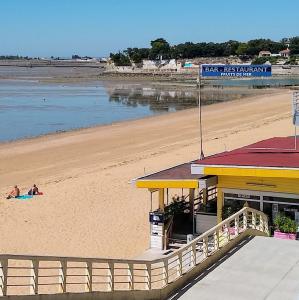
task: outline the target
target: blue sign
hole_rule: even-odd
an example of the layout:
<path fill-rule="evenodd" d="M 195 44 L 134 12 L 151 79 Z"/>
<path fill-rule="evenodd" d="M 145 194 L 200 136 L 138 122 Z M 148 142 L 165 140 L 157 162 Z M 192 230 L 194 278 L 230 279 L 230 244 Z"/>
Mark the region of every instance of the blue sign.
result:
<path fill-rule="evenodd" d="M 218 65 L 208 64 L 204 64 L 202 65 L 201 66 L 201 76 L 204 77 L 260 77 L 268 77 L 272 75 L 272 69 L 271 65 Z"/>

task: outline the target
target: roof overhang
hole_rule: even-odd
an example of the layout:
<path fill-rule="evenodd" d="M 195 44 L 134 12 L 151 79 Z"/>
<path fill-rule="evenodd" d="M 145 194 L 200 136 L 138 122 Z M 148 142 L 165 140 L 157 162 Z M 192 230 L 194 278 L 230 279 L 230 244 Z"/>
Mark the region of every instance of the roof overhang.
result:
<path fill-rule="evenodd" d="M 202 175 L 230 176 L 259 177 L 265 177 L 294 178 L 299 178 L 299 168 L 267 167 L 244 166 L 224 165 L 211 165 L 191 164 L 191 174 Z"/>
<path fill-rule="evenodd" d="M 155 189 L 164 188 L 193 188 L 198 189 L 196 188 L 202 189 L 207 188 L 211 186 L 215 186 L 217 183 L 217 177 L 215 176 L 202 176 L 204 177 L 198 179 L 178 180 L 151 180 L 137 179 L 135 182 L 136 187 L 141 188 Z"/>
<path fill-rule="evenodd" d="M 135 186 L 139 188 L 157 189 L 166 188 L 199 188 L 199 180 L 205 176 L 191 175 L 191 164 L 193 161 L 178 165 L 156 172 L 142 176 L 133 180 L 132 181 Z"/>
<path fill-rule="evenodd" d="M 183 180 L 145 180 L 139 179 L 141 180 L 136 180 L 135 183 L 136 187 L 141 188 L 157 189 L 164 188 L 198 188 L 199 186 L 199 180 L 197 179 Z"/>

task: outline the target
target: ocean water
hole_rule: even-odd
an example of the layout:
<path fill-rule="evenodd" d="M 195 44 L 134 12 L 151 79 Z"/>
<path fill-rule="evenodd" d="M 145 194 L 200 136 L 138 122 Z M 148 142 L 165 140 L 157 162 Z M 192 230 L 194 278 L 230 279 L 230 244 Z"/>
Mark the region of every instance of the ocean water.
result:
<path fill-rule="evenodd" d="M 166 113 L 198 106 L 198 92 L 193 88 L 184 87 L 178 88 L 171 86 L 162 86 L 154 87 L 150 84 L 143 83 L 101 82 L 80 83 L 76 84 L 41 83 L 37 80 L 20 79 L 16 80 L 0 80 L 0 142 L 9 141 L 69 130 L 113 123 L 119 121 L 128 120 Z M 206 105 L 240 98 L 246 96 L 263 93 L 267 91 L 253 90 L 251 85 L 241 87 L 227 88 L 208 87 L 203 89 L 201 94 L 202 104 Z M 239 84 L 245 84 L 242 80 Z"/>
<path fill-rule="evenodd" d="M 196 99 L 188 99 L 180 101 L 171 92 L 159 92 L 154 89 L 140 87 L 138 88 L 121 85 L 109 86 L 99 83 L 75 84 L 45 84 L 30 80 L 0 80 L 0 142 L 8 141 L 37 136 L 50 133 L 58 132 L 104 124 L 110 124 L 114 122 L 139 118 L 167 112 L 194 106 L 196 105 Z"/>

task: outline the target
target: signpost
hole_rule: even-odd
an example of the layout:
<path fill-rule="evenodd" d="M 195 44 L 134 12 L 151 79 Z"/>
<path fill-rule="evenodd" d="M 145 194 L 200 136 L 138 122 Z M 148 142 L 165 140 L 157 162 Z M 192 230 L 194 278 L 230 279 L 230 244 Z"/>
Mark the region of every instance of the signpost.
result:
<path fill-rule="evenodd" d="M 264 64 L 265 65 L 231 65 L 209 64 L 203 64 L 200 68 L 198 75 L 197 81 L 198 95 L 199 117 L 200 137 L 200 160 L 204 159 L 203 145 L 202 132 L 202 121 L 201 98 L 201 77 L 214 77 L 237 78 L 264 77 L 268 77 L 272 76 L 272 66 Z M 298 93 L 296 109 L 296 113 L 298 124 L 299 122 L 299 93 Z M 193 235 L 194 233 L 194 212 L 193 214 Z"/>
<path fill-rule="evenodd" d="M 293 111 L 293 124 L 295 128 L 295 150 L 297 150 L 297 132 L 296 127 L 299 126 L 299 92 L 297 91 L 295 92 L 293 92 L 293 107 L 292 105 Z"/>

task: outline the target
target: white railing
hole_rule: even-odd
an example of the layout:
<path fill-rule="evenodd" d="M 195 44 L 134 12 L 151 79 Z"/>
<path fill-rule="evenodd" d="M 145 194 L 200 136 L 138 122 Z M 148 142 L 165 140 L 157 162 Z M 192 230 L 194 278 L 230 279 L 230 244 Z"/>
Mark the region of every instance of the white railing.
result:
<path fill-rule="evenodd" d="M 65 257 L 14 255 L 0 255 L 1 266 L 0 271 L 0 290 L 3 296 L 10 295 L 49 294 L 72 292 L 93 292 L 100 291 L 105 292 L 139 290 L 150 290 L 161 289 L 184 276 L 193 269 L 201 264 L 218 251 L 247 230 L 251 229 L 258 234 L 268 234 L 268 223 L 267 216 L 262 212 L 249 208 L 244 208 L 238 212 L 184 246 L 161 258 L 149 261 L 145 260 L 110 259 Z"/>

